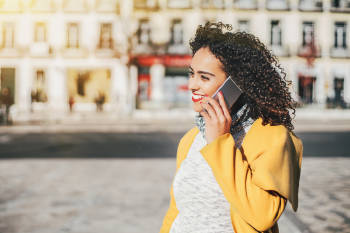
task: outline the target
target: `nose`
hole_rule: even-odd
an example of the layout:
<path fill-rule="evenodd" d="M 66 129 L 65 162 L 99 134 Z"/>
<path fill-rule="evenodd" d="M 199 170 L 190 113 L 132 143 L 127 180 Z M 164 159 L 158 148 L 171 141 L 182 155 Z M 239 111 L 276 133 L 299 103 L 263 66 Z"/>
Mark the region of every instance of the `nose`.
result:
<path fill-rule="evenodd" d="M 195 77 L 197 76 L 192 76 L 194 77 L 190 77 L 188 83 L 188 89 L 192 91 L 193 93 L 193 91 L 197 91 L 199 89 L 199 85 L 198 78 Z"/>

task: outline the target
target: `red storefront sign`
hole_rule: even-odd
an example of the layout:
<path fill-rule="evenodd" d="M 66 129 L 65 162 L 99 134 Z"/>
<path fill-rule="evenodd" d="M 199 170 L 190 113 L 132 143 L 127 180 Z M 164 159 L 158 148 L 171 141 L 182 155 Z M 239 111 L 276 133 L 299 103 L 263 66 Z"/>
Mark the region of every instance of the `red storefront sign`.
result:
<path fill-rule="evenodd" d="M 168 67 L 185 67 L 189 66 L 191 62 L 192 56 L 188 55 L 168 55 L 160 56 L 150 55 L 148 56 L 139 56 L 135 57 L 135 58 L 137 62 L 140 66 L 147 66 L 145 67 L 151 66 L 155 64 L 162 64 Z"/>
<path fill-rule="evenodd" d="M 172 67 L 187 67 L 189 66 L 191 62 L 192 56 L 188 55 L 176 55 L 170 56 L 172 55 L 167 55 L 163 57 L 163 63 L 165 66 Z"/>
<path fill-rule="evenodd" d="M 135 57 L 137 62 L 140 66 L 151 66 L 155 64 L 161 64 L 163 63 L 162 58 L 162 57 L 150 55 L 151 56 L 139 56 Z"/>

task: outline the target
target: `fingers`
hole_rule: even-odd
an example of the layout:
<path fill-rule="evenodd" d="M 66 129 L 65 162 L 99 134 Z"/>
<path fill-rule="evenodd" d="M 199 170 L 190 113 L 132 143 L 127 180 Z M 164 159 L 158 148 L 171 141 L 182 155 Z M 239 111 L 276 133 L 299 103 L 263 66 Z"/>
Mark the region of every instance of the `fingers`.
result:
<path fill-rule="evenodd" d="M 201 104 L 204 110 L 208 116 L 208 118 L 216 118 L 216 113 L 212 106 L 207 102 L 203 101 L 205 102 L 201 102 Z"/>
<path fill-rule="evenodd" d="M 222 111 L 220 104 L 217 102 L 218 101 L 212 98 L 206 97 L 204 100 L 204 102 L 208 102 L 211 107 L 212 107 L 215 112 L 215 114 L 218 118 L 223 115 L 223 109 Z"/>
<path fill-rule="evenodd" d="M 205 109 L 201 111 L 200 114 L 204 119 L 206 121 L 210 119 L 210 117 L 207 111 Z"/>
<path fill-rule="evenodd" d="M 226 118 L 226 119 L 231 120 L 231 117 L 230 112 L 224 99 L 222 92 L 219 92 L 218 96 L 219 102 L 219 103 L 221 106 L 221 108 Z"/>

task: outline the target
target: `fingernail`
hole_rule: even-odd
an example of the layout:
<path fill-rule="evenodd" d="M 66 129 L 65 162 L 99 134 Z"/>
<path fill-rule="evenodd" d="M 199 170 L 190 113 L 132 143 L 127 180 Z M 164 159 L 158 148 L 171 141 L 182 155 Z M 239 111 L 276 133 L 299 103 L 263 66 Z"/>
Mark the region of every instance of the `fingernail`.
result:
<path fill-rule="evenodd" d="M 221 96 L 222 94 L 223 96 L 222 91 L 219 92 Z"/>
<path fill-rule="evenodd" d="M 208 97 L 208 95 L 206 93 L 204 96 Z"/>

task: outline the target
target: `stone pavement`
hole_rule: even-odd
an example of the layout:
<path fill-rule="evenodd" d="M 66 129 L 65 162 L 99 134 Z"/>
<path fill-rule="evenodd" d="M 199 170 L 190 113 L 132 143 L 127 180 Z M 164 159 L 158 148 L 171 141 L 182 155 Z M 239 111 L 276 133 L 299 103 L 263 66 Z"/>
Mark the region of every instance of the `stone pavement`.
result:
<path fill-rule="evenodd" d="M 63 232 L 86 233 L 153 233 L 158 232 L 169 201 L 169 189 L 175 170 L 175 158 L 165 159 L 45 159 L 21 160 L 0 160 L 0 233 L 59 233 Z M 350 233 L 350 203 L 349 199 L 350 189 L 350 158 L 304 158 L 301 180 L 299 209 L 296 216 L 288 208 L 280 221 L 280 233 L 315 232 L 337 232 Z M 294 220 L 295 225 L 289 223 Z"/>
<path fill-rule="evenodd" d="M 332 233 L 338 232 L 345 233 L 350 233 L 350 158 L 330 158 L 304 158 L 303 162 L 299 198 L 299 208 L 297 215 L 313 232 Z"/>

